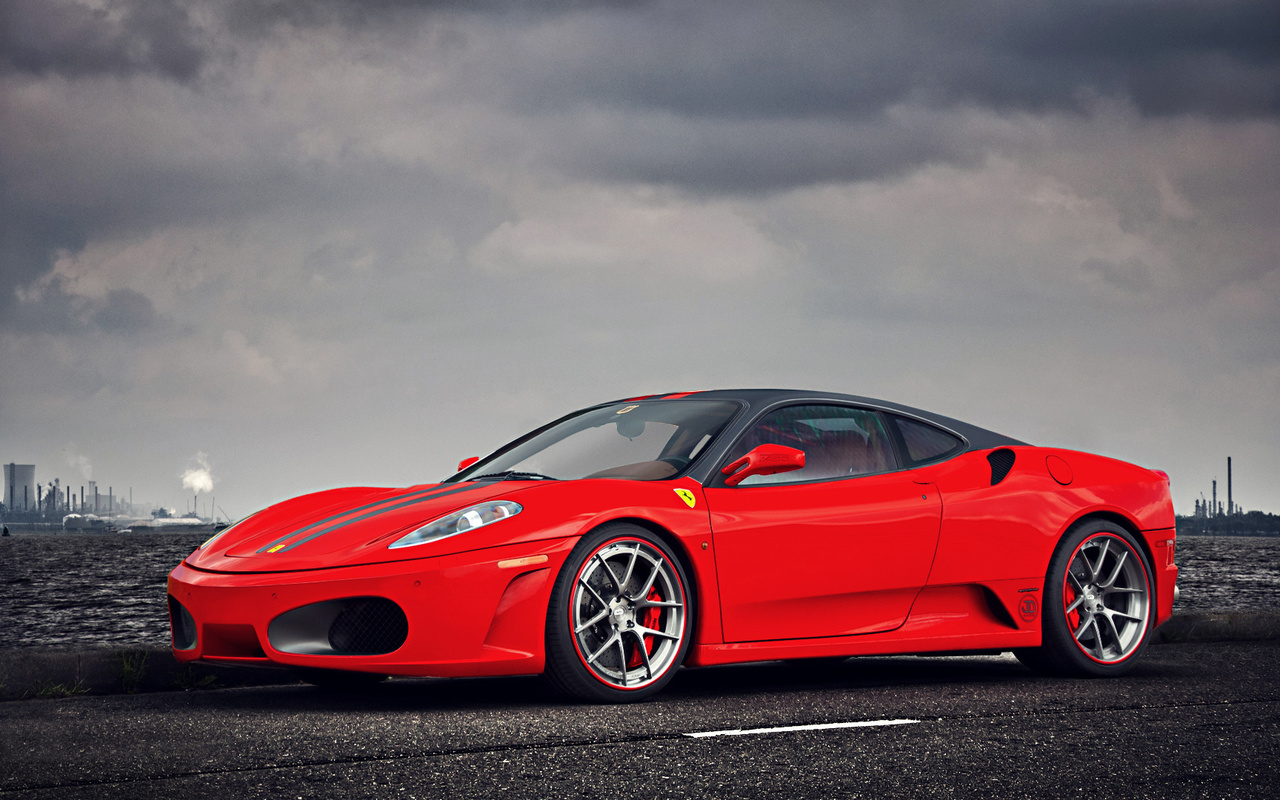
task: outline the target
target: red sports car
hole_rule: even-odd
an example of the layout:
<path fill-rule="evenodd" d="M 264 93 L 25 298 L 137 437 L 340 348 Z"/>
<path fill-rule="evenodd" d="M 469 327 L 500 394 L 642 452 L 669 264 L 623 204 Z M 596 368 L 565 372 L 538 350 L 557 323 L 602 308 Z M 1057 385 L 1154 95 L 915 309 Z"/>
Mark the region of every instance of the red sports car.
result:
<path fill-rule="evenodd" d="M 445 482 L 404 488 L 344 488 L 307 495 L 265 509 L 216 534 L 175 569 L 167 580 L 173 645 L 177 660 L 293 668 L 316 683 L 404 676 L 475 676 L 543 673 L 568 694 L 595 701 L 635 701 L 659 691 L 681 666 L 874 654 L 1012 650 L 1024 664 L 1044 672 L 1103 676 L 1123 673 L 1137 660 L 1154 628 L 1170 616 L 1175 594 L 1174 517 L 1166 474 L 1109 458 L 1031 445 L 954 419 L 871 398 L 801 391 L 743 390 L 641 396 L 575 411 L 479 459 L 468 459 Z"/>

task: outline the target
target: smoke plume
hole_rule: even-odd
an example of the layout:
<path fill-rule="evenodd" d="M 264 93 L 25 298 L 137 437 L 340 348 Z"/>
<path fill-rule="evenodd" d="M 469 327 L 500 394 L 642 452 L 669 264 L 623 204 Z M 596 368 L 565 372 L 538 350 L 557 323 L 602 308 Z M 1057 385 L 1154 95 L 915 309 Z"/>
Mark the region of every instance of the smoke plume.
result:
<path fill-rule="evenodd" d="M 77 470 L 85 481 L 89 481 L 93 480 L 93 469 L 89 457 L 82 455 L 68 455 L 66 460 L 69 467 Z"/>
<path fill-rule="evenodd" d="M 182 473 L 182 480 L 184 488 L 199 492 L 212 493 L 214 481 L 207 455 L 201 451 L 194 456 L 199 468 L 189 468 Z"/>

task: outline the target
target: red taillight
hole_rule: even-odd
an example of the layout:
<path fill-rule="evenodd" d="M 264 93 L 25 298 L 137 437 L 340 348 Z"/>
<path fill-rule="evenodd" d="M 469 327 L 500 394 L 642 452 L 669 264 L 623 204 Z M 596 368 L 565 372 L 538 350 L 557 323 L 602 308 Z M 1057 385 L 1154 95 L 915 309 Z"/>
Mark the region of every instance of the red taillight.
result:
<path fill-rule="evenodd" d="M 1166 483 L 1171 485 L 1171 481 L 1170 477 L 1166 471 L 1155 469 L 1149 470 L 1164 479 Z"/>

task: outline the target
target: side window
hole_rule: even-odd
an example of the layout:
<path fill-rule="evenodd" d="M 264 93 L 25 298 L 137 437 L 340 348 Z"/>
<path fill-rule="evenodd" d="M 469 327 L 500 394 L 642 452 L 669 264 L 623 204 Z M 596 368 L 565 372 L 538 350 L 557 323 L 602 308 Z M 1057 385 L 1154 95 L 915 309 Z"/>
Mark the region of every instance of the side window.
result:
<path fill-rule="evenodd" d="M 894 416 L 893 420 L 906 446 L 906 454 L 912 465 L 940 459 L 962 448 L 965 443 L 953 435 L 931 425 L 902 417 Z"/>
<path fill-rule="evenodd" d="M 889 439 L 880 415 L 874 411 L 834 405 L 804 405 L 785 407 L 771 412 L 748 431 L 732 450 L 728 462 L 735 460 L 761 444 L 778 444 L 802 450 L 806 455 L 806 467 L 790 472 L 747 477 L 740 485 L 792 483 L 883 472 L 895 469 L 896 465 Z"/>

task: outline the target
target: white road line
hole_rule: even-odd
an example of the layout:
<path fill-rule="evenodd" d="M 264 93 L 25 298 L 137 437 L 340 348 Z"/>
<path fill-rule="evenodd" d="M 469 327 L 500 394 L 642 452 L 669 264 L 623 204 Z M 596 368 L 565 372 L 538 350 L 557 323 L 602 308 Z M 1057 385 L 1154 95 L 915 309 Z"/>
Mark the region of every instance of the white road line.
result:
<path fill-rule="evenodd" d="M 895 719 L 891 720 L 880 720 L 845 722 L 791 726 L 749 729 L 745 730 L 739 729 L 690 733 L 683 734 L 688 737 L 699 738 L 718 736 L 732 736 L 832 729 L 887 726 L 919 723 L 919 720 L 909 719 Z"/>

